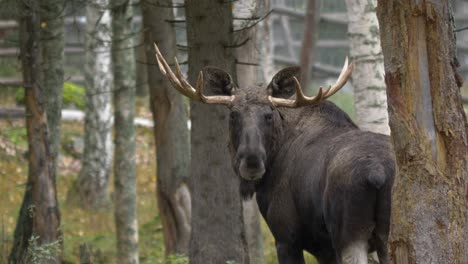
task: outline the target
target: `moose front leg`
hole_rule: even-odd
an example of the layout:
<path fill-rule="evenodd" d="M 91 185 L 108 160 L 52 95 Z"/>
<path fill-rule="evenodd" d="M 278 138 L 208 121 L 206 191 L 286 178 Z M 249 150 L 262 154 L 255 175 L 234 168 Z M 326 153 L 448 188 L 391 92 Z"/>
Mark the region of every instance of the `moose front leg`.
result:
<path fill-rule="evenodd" d="M 305 264 L 304 256 L 303 255 L 303 251 L 301 248 L 292 246 L 288 244 L 279 242 L 276 242 L 276 247 L 278 259 L 280 264 Z"/>

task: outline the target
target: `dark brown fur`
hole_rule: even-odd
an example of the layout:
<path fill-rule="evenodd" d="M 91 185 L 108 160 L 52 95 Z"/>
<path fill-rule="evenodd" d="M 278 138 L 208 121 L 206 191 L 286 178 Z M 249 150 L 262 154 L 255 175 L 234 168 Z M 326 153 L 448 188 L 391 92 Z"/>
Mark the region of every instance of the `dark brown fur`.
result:
<path fill-rule="evenodd" d="M 389 137 L 384 135 L 361 131 L 346 114 L 331 102 L 326 101 L 314 106 L 308 106 L 296 109 L 274 108 L 267 99 L 268 94 L 278 97 L 289 97 L 293 94 L 291 76 L 298 74 L 297 68 L 287 68 L 276 75 L 266 89 L 251 87 L 244 89 L 235 88 L 231 83 L 227 88 L 214 87 L 223 94 L 236 94 L 236 99 L 231 107 L 230 128 L 230 144 L 233 168 L 242 179 L 240 190 L 243 197 L 248 199 L 255 193 L 260 210 L 275 238 L 280 263 L 304 263 L 302 250 L 306 250 L 315 255 L 320 263 L 341 263 L 346 250 L 358 242 L 366 243 L 368 251 L 377 251 L 381 263 L 388 263 L 387 242 L 389 227 L 391 192 L 395 170 L 395 163 Z M 228 74 L 216 68 L 206 68 L 205 73 L 211 83 L 226 84 L 230 79 Z"/>

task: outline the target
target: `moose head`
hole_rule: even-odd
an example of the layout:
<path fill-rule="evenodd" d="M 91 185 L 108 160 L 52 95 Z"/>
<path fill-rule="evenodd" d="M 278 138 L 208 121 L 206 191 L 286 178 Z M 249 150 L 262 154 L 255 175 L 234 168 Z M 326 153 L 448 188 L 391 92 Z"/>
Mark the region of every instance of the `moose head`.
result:
<path fill-rule="evenodd" d="M 244 181 L 257 181 L 261 180 L 266 171 L 269 158 L 273 155 L 277 146 L 277 138 L 282 134 L 283 126 L 283 119 L 278 107 L 295 108 L 311 105 L 316 105 L 334 94 L 345 85 L 353 70 L 353 64 L 348 65 L 347 57 L 337 81 L 327 89 L 320 87 L 316 96 L 310 97 L 304 95 L 299 81 L 300 67 L 288 67 L 278 72 L 272 79 L 269 85 L 265 88 L 255 86 L 245 87 L 237 87 L 228 73 L 221 69 L 214 67 L 206 67 L 199 72 L 195 87 L 189 84 L 182 73 L 179 65 L 175 57 L 175 74 L 171 69 L 155 43 L 156 57 L 160 70 L 180 93 L 194 100 L 209 104 L 219 104 L 227 106 L 230 111 L 229 129 L 230 133 L 230 145 L 234 170 Z M 205 82 L 220 94 L 209 96 L 204 95 Z M 291 98 L 295 93 L 295 99 Z"/>

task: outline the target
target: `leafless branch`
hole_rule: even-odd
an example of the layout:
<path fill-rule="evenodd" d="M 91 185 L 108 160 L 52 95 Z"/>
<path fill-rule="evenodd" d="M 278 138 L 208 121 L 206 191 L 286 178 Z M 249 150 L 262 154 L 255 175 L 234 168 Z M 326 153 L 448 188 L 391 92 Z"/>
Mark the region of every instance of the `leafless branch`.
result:
<path fill-rule="evenodd" d="M 188 48 L 188 45 L 176 44 L 176 47 L 179 49 L 184 50 L 188 50 L 189 46 Z"/>
<path fill-rule="evenodd" d="M 251 38 L 246 38 L 245 40 L 239 43 L 236 43 L 232 45 L 226 45 L 225 48 L 238 48 L 246 44 L 250 39 Z"/>
<path fill-rule="evenodd" d="M 468 27 L 464 27 L 459 29 L 454 30 L 454 32 L 460 32 L 466 30 L 468 30 Z"/>
<path fill-rule="evenodd" d="M 186 23 L 186 20 L 179 20 L 173 19 L 175 20 L 170 20 L 167 19 L 163 21 L 173 24 L 178 23 Z"/>
<path fill-rule="evenodd" d="M 261 17 L 260 17 L 255 16 L 246 18 L 238 17 L 233 17 L 233 20 L 243 20 L 248 21 L 257 20 L 261 18 Z"/>
<path fill-rule="evenodd" d="M 270 11 L 265 14 L 265 15 L 261 17 L 253 23 L 252 24 L 247 26 L 243 28 L 233 30 L 233 32 L 238 32 L 242 31 L 247 30 L 255 26 L 259 23 L 267 18 L 273 11 L 274 10 L 270 10 Z"/>
<path fill-rule="evenodd" d="M 260 66 L 260 64 L 256 63 L 245 62 L 237 61 L 236 59 L 235 63 L 241 65 L 256 66 Z"/>
<path fill-rule="evenodd" d="M 136 60 L 137 63 L 146 65 L 157 66 L 159 67 L 160 66 L 156 63 L 151 63 L 139 60 Z M 182 61 L 184 62 L 180 62 L 179 65 L 188 64 L 188 61 Z M 172 67 L 176 65 L 174 64 L 168 64 Z"/>
<path fill-rule="evenodd" d="M 147 0 L 142 0 L 144 3 L 155 7 L 164 8 L 183 8 L 186 6 L 182 4 L 174 4 L 170 5 L 164 4 L 160 4 L 159 2 L 155 3 L 152 3 Z"/>

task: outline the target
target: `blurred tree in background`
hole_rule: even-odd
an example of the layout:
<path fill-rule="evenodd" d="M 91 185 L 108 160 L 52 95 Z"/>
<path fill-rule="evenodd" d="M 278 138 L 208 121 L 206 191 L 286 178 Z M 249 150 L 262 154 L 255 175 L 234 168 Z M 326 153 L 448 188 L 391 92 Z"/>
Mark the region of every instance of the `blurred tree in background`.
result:
<path fill-rule="evenodd" d="M 155 125 L 154 131 L 157 153 L 157 173 L 156 196 L 163 228 L 166 255 L 173 254 L 188 254 L 188 249 L 190 237 L 191 205 L 191 197 L 188 185 L 190 159 L 190 134 L 187 126 L 188 114 L 186 99 L 174 89 L 166 77 L 161 74 L 155 58 L 154 44 L 155 42 L 170 64 L 173 64 L 176 53 L 176 44 L 175 31 L 171 23 L 174 19 L 171 0 L 142 0 L 143 23 L 145 30 L 145 43 L 147 75 L 150 92 L 150 105 Z"/>
<path fill-rule="evenodd" d="M 63 14 L 64 2 L 60 0 L 52 0 L 30 1 L 25 0 L 19 2 L 20 8 L 20 46 L 26 109 L 26 123 L 28 139 L 28 180 L 15 231 L 13 247 L 9 259 L 10 263 L 30 263 L 34 258 L 43 261 L 53 261 L 60 264 L 60 245 L 62 241 L 60 229 L 60 214 L 56 189 L 56 174 L 59 145 L 63 79 L 63 53 L 64 45 L 63 32 L 64 18 Z M 46 253 L 40 254 L 39 250 Z"/>
<path fill-rule="evenodd" d="M 85 122 L 84 125 L 84 152 L 82 158 L 82 167 L 75 187 L 78 194 L 77 196 L 73 190 L 69 195 L 74 195 L 83 208 L 92 209 L 99 209 L 108 207 L 110 202 L 109 193 L 109 180 L 113 148 L 111 134 L 113 125 L 112 114 L 112 92 L 111 49 L 111 14 L 108 8 L 109 0 L 89 0 L 86 4 L 85 68 L 86 96 Z"/>
<path fill-rule="evenodd" d="M 135 62 L 133 41 L 132 39 L 133 33 L 131 25 L 132 21 L 133 13 L 131 2 L 127 0 L 110 0 L 112 19 L 112 61 L 114 81 L 114 89 L 113 93 L 114 103 L 115 131 L 114 141 L 115 145 L 114 162 L 114 203 L 117 243 L 117 251 L 119 263 L 126 264 L 135 264 L 139 263 L 138 247 L 138 229 L 137 208 L 135 148 L 136 149 L 134 120 L 135 100 Z"/>

